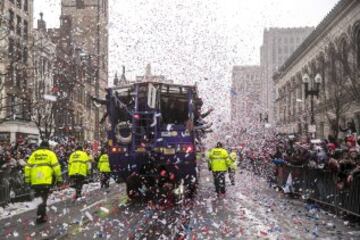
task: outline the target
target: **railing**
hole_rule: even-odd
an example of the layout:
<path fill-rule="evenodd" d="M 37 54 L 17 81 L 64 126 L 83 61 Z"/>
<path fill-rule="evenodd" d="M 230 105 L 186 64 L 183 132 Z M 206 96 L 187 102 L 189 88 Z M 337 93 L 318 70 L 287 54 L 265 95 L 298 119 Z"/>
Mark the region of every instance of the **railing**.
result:
<path fill-rule="evenodd" d="M 278 186 L 285 186 L 290 172 L 292 176 L 292 186 L 294 192 L 300 194 L 306 198 L 311 199 L 320 203 L 333 207 L 336 211 L 340 210 L 356 216 L 360 216 L 360 177 L 355 177 L 351 185 L 347 188 L 341 191 L 337 190 L 336 185 L 336 175 L 328 171 L 322 169 L 318 169 L 301 166 L 283 165 L 285 166 L 278 166 L 276 179 Z"/>
<path fill-rule="evenodd" d="M 0 170 L 0 206 L 4 206 L 13 201 L 14 201 L 16 198 L 18 202 L 20 198 L 22 199 L 31 200 L 34 194 L 30 188 L 26 186 L 22 178 L 19 183 L 18 181 L 17 183 L 15 187 L 15 189 L 13 185 L 12 187 L 15 193 L 15 197 L 10 195 L 11 185 L 11 181 L 10 172 L 7 170 Z M 63 169 L 62 174 L 63 180 L 65 185 L 69 185 L 69 180 L 68 173 L 67 169 Z M 53 190 L 54 190 L 58 189 L 54 185 Z"/>
<path fill-rule="evenodd" d="M 7 204 L 10 200 L 10 184 L 8 180 L 9 176 L 8 175 L 5 171 L 0 170 L 0 206 L 3 206 Z"/>

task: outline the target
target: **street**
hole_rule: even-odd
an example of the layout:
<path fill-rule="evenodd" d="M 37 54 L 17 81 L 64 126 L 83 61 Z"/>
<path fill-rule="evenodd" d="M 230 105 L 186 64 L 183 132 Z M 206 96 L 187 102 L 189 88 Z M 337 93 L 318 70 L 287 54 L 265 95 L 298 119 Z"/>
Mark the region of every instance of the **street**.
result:
<path fill-rule="evenodd" d="M 349 222 L 321 209 L 310 207 L 302 201 L 291 199 L 269 187 L 265 180 L 246 171 L 237 174 L 237 186 L 228 186 L 226 197 L 220 200 L 214 194 L 212 178 L 204 168 L 201 172 L 201 177 L 198 194 L 192 203 L 187 201 L 174 207 L 165 207 L 142 203 L 128 203 L 123 185 L 112 185 L 109 195 L 98 189 L 96 189 L 87 193 L 85 199 L 73 204 L 70 198 L 49 206 L 49 222 L 39 226 L 34 225 L 34 209 L 0 221 L 2 227 L 0 234 L 6 239 L 149 239 L 358 239 L 360 235 L 360 227 L 352 226 Z"/>

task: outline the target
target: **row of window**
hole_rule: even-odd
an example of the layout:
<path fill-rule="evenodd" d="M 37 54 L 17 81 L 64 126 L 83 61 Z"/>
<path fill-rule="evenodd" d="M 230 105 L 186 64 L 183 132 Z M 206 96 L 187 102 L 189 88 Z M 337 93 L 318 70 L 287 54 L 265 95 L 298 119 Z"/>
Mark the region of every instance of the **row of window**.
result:
<path fill-rule="evenodd" d="M 16 15 L 16 34 L 19 36 L 23 36 L 24 40 L 27 40 L 28 38 L 28 29 L 29 31 L 28 21 L 24 20 L 22 22 L 22 18 L 18 15 Z M 9 28 L 11 31 L 15 31 L 15 14 L 13 10 L 9 10 Z"/>
<path fill-rule="evenodd" d="M 301 37 L 297 36 L 296 38 L 294 37 L 282 37 L 284 38 L 279 37 L 277 41 L 279 43 L 285 42 L 284 43 L 286 44 L 291 43 L 289 44 L 297 43 L 297 44 L 301 42 L 303 39 Z"/>
<path fill-rule="evenodd" d="M 15 4 L 15 0 L 8 0 L 12 3 L 17 5 L 15 6 L 19 9 L 23 9 L 26 13 L 28 10 L 28 0 L 16 0 L 16 2 Z"/>
<path fill-rule="evenodd" d="M 16 42 L 13 38 L 9 38 L 8 51 L 8 55 L 10 59 L 14 62 L 21 62 L 25 64 L 27 64 L 28 60 L 28 48 L 23 46 L 22 45 L 19 39 Z"/>
<path fill-rule="evenodd" d="M 290 46 L 286 46 L 282 47 L 279 47 L 278 50 L 278 54 L 286 53 L 284 54 L 286 54 L 294 52 L 295 49 L 294 46 L 288 47 Z"/>

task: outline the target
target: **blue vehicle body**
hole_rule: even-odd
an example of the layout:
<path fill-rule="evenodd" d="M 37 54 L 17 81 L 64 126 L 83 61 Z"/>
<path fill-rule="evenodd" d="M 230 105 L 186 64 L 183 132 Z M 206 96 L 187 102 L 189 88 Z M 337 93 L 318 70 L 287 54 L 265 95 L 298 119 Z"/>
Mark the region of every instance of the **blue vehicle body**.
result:
<path fill-rule="evenodd" d="M 177 185 L 181 182 L 187 186 L 193 191 L 197 182 L 197 171 L 195 139 L 193 126 L 201 107 L 201 100 L 198 96 L 196 87 L 171 84 L 145 82 L 147 83 L 134 83 L 122 87 L 107 89 L 106 103 L 109 120 L 108 138 L 109 156 L 112 172 L 127 184 L 128 194 L 134 193 L 139 194 L 138 189 L 143 188 L 148 189 L 157 187 L 161 188 L 162 182 L 167 181 Z"/>

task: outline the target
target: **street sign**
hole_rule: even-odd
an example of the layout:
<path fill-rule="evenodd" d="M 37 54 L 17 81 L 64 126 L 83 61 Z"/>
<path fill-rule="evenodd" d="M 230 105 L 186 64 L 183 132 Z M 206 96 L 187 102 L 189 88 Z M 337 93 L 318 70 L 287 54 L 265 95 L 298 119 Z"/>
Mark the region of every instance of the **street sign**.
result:
<path fill-rule="evenodd" d="M 53 95 L 51 95 L 45 94 L 43 97 L 44 99 L 50 101 L 54 102 L 57 101 L 57 97 Z"/>

